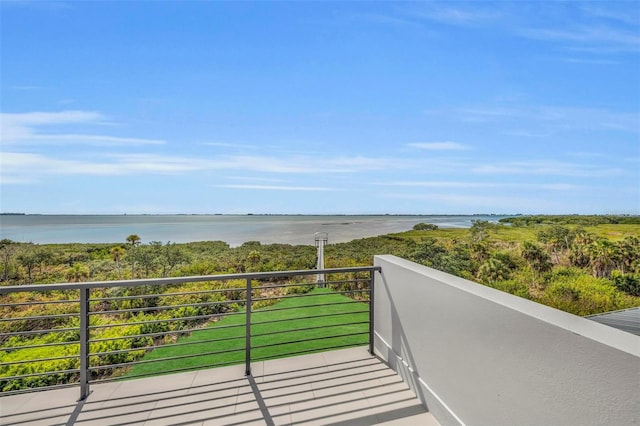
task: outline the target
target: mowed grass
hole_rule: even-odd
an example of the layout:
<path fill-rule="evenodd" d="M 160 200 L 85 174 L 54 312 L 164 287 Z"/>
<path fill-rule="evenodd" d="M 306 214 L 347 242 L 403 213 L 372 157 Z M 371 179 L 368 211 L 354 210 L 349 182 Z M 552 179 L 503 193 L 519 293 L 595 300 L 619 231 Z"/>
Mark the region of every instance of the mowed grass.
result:
<path fill-rule="evenodd" d="M 318 288 L 303 296 L 285 299 L 271 306 L 252 312 L 252 347 L 252 361 L 261 360 L 306 353 L 320 352 L 332 347 L 362 346 L 368 344 L 368 304 L 355 301 L 343 295 L 334 293 L 329 289 Z M 176 344 L 167 344 L 151 351 L 142 358 L 143 364 L 134 365 L 124 377 L 156 375 L 165 374 L 171 370 L 186 370 L 211 368 L 215 366 L 245 363 L 245 330 L 246 312 L 241 311 L 188 336 L 179 338 Z M 184 357 L 179 359 L 145 363 L 148 361 L 173 357 Z M 214 342 L 192 343 L 206 340 L 218 340 Z M 288 331 L 302 328 L 308 329 L 300 331 Z M 359 333 L 348 337 L 344 335 Z M 327 306 L 318 306 L 324 304 L 332 304 Z M 211 352 L 224 352 L 215 354 Z M 280 322 L 272 321 L 287 320 Z"/>

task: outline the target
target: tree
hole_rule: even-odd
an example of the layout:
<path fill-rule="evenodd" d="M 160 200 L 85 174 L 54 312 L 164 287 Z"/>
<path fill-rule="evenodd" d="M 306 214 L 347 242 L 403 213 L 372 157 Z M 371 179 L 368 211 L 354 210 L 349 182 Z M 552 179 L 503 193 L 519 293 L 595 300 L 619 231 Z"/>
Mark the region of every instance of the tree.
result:
<path fill-rule="evenodd" d="M 121 268 L 120 261 L 125 254 L 127 252 L 120 246 L 115 246 L 117 247 L 112 247 L 110 250 L 110 254 L 116 264 L 116 269 L 117 267 L 119 279 L 122 279 L 122 273 Z"/>
<path fill-rule="evenodd" d="M 141 238 L 136 234 L 130 234 L 125 240 L 132 246 L 127 253 L 127 256 L 130 261 L 131 265 L 131 277 L 133 280 L 135 272 L 136 254 L 136 247 L 140 244 Z"/>
<path fill-rule="evenodd" d="M 501 261 L 495 258 L 490 258 L 481 265 L 478 270 L 477 278 L 484 282 L 494 283 L 498 281 L 509 279 L 510 271 L 508 267 Z"/>
<path fill-rule="evenodd" d="M 252 271 L 254 271 L 256 266 L 260 263 L 261 259 L 261 255 L 259 251 L 257 250 L 251 250 L 247 256 L 247 260 L 249 264 L 251 272 Z"/>
<path fill-rule="evenodd" d="M 184 250 L 180 248 L 174 243 L 168 242 L 164 245 L 159 241 L 151 241 L 149 245 L 155 256 L 154 261 L 157 266 L 161 267 L 161 271 L 162 277 L 166 277 L 173 271 L 176 266 L 189 261 L 189 257 Z"/>
<path fill-rule="evenodd" d="M 64 273 L 67 280 L 74 282 L 80 282 L 88 278 L 90 274 L 88 268 L 80 263 L 76 263 Z"/>
<path fill-rule="evenodd" d="M 526 260 L 529 265 L 532 275 L 532 285 L 535 286 L 536 282 L 536 273 L 539 274 L 550 271 L 552 267 L 550 255 L 535 243 L 528 241 L 524 241 L 521 248 L 522 257 Z"/>
<path fill-rule="evenodd" d="M 17 252 L 18 244 L 8 239 L 2 239 L 0 242 L 0 260 L 2 263 L 3 270 L 2 275 L 2 279 L 4 282 L 8 281 L 11 263 L 12 259 Z"/>
<path fill-rule="evenodd" d="M 618 263 L 618 269 L 620 269 L 622 273 L 640 273 L 640 239 L 636 236 L 629 236 L 617 243 Z"/>
<path fill-rule="evenodd" d="M 137 249 L 134 255 L 136 260 L 145 273 L 145 278 L 148 278 L 151 271 L 155 269 L 158 263 L 158 258 L 155 252 L 152 247 L 148 246 L 144 246 Z"/>
<path fill-rule="evenodd" d="M 559 263 L 559 253 L 570 248 L 573 238 L 573 236 L 570 229 L 559 225 L 553 225 L 538 232 L 537 237 L 539 241 L 546 244 L 549 248 L 554 258 L 556 264 Z"/>
<path fill-rule="evenodd" d="M 37 264 L 39 267 L 39 272 L 41 276 L 43 273 L 43 267 L 46 265 L 50 264 L 52 261 L 54 256 L 53 256 L 52 252 L 46 249 L 39 249 L 35 251 L 36 256 Z"/>
<path fill-rule="evenodd" d="M 574 232 L 572 243 L 570 247 L 569 260 L 572 266 L 583 268 L 589 266 L 590 261 L 589 250 L 589 245 L 595 240 L 595 236 L 582 228 L 577 228 Z"/>
<path fill-rule="evenodd" d="M 588 247 L 588 253 L 593 275 L 597 278 L 609 278 L 616 262 L 617 254 L 616 246 L 608 240 L 601 239 L 591 243 Z"/>
<path fill-rule="evenodd" d="M 21 265 L 25 268 L 27 272 L 28 282 L 32 282 L 32 273 L 34 269 L 39 263 L 39 258 L 35 250 L 28 246 L 22 252 L 18 254 L 16 258 Z"/>
<path fill-rule="evenodd" d="M 488 235 L 490 231 L 496 231 L 501 225 L 484 220 L 473 220 L 472 225 L 470 229 L 470 233 L 472 241 L 477 242 L 483 241 Z"/>
<path fill-rule="evenodd" d="M 445 247 L 438 242 L 434 237 L 424 238 L 411 254 L 411 259 L 424 265 L 438 269 L 439 266 L 443 263 L 443 259 L 448 253 Z"/>
<path fill-rule="evenodd" d="M 426 223 L 419 223 L 413 226 L 413 230 L 437 230 L 438 228 L 438 226 L 434 224 Z"/>
<path fill-rule="evenodd" d="M 134 247 L 140 244 L 141 238 L 136 234 L 130 234 L 126 239 L 126 241 L 132 245 Z"/>

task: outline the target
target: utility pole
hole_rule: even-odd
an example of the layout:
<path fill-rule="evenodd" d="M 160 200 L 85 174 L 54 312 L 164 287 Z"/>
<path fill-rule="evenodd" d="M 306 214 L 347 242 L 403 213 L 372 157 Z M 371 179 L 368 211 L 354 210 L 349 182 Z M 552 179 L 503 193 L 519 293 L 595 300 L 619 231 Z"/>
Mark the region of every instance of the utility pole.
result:
<path fill-rule="evenodd" d="M 315 232 L 315 244 L 317 248 L 317 262 L 316 269 L 320 270 L 324 270 L 324 247 L 327 243 L 328 239 L 328 232 Z M 326 278 L 325 274 L 317 274 L 316 280 L 319 287 L 324 287 L 325 285 Z"/>

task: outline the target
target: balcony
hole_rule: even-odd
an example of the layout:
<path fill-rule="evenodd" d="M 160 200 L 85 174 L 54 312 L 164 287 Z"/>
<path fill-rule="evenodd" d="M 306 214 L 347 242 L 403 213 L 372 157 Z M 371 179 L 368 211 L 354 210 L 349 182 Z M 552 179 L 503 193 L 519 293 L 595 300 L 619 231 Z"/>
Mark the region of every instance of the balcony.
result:
<path fill-rule="evenodd" d="M 640 419 L 640 337 L 391 256 L 376 256 L 374 267 L 118 282 L 63 284 L 58 287 L 78 309 L 58 314 L 78 317 L 79 329 L 58 332 L 78 335 L 67 345 L 76 345 L 78 353 L 54 358 L 73 357 L 78 367 L 46 374 L 66 374 L 73 384 L 49 383 L 38 392 L 6 391 L 0 399 L 0 424 L 19 424 L 427 424 L 537 425 L 634 424 Z M 110 321 L 148 308 L 109 309 L 111 303 L 130 300 L 110 288 L 169 286 L 217 281 L 230 282 L 240 280 L 246 284 L 232 287 L 239 295 L 237 311 L 204 310 L 195 315 L 164 319 L 181 326 L 140 335 L 105 337 L 99 331 L 116 326 L 96 320 L 102 315 Z M 189 353 L 170 360 L 156 357 L 157 362 L 176 362 L 171 375 L 139 372 L 131 375 L 139 365 L 153 363 L 145 358 L 108 364 L 111 356 L 134 350 L 157 353 L 174 344 L 195 347 L 204 344 L 209 348 L 204 355 Z M 241 334 L 186 341 L 166 340 L 172 336 L 199 335 L 203 322 L 235 316 L 241 320 L 220 330 L 238 330 Z M 114 351 L 98 350 L 96 344 L 107 339 L 144 339 L 166 343 L 156 350 L 152 344 Z M 346 313 L 318 314 L 276 302 L 304 300 L 326 312 L 339 308 L 351 309 Z M 0 295 L 53 290 L 51 286 L 0 287 Z M 18 319 L 10 315 L 11 303 L 4 302 L 2 321 L 39 323 L 45 320 L 37 315 Z M 295 318 L 268 319 L 268 311 L 297 312 Z M 175 295 L 179 308 L 212 305 L 199 299 L 187 303 Z M 218 357 L 223 352 L 236 354 L 217 365 L 207 365 L 210 356 Z M 191 289 L 180 294 L 210 296 L 229 289 L 198 291 Z M 5 332 L 4 339 L 20 334 L 54 331 L 34 329 Z M 221 341 L 236 339 L 238 346 L 215 351 Z M 185 367 L 177 361 L 189 358 L 203 359 L 203 363 Z M 262 330 L 266 323 L 293 325 L 287 329 Z M 338 320 L 332 325 L 314 325 L 319 316 Z M 37 371 L 12 380 L 25 380 L 43 374 Z M 283 350 L 278 354 L 263 352 L 275 347 Z M 311 342 L 323 342 L 318 346 L 294 346 Z M 314 333 L 326 328 L 332 332 L 319 336 Z M 156 303 L 147 310 L 157 312 L 157 306 L 170 306 Z M 327 300 L 327 294 L 348 298 Z M 158 297 L 153 292 L 139 297 Z M 52 357 L 27 362 L 45 362 Z M 314 291 L 297 291 L 308 286 Z M 166 312 L 178 312 L 174 306 Z"/>

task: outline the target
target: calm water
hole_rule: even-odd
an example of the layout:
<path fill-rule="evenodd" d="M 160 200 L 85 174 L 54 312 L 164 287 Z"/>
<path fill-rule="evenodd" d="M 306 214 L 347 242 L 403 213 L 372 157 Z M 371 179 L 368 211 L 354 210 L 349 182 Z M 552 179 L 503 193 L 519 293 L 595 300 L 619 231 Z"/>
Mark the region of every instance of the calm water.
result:
<path fill-rule="evenodd" d="M 39 243 L 87 243 L 100 242 L 105 243 L 124 242 L 127 236 L 133 234 L 139 235 L 144 243 L 152 241 L 192 242 L 197 241 L 222 240 L 235 247 L 247 241 L 259 241 L 263 243 L 314 244 L 314 233 L 320 231 L 329 233 L 329 243 L 347 242 L 354 239 L 410 230 L 415 224 L 422 222 L 436 224 L 441 227 L 470 227 L 473 220 L 485 220 L 496 221 L 504 216 L 310 216 L 212 215 L 10 215 L 0 216 L 0 239 L 8 238 L 15 241 Z"/>

